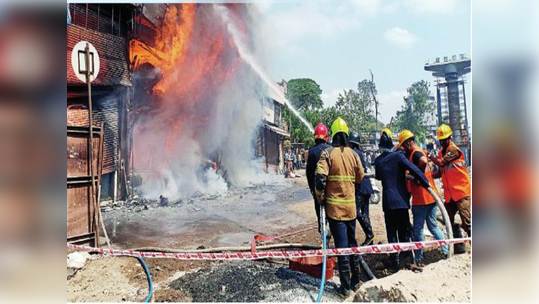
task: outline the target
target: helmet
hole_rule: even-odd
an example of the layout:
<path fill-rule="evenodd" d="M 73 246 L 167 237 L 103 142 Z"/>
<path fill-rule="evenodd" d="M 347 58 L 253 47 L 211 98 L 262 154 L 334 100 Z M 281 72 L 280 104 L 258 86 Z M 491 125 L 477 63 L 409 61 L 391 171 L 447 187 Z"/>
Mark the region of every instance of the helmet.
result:
<path fill-rule="evenodd" d="M 382 132 L 381 137 L 380 135 L 379 147 L 389 149 L 393 148 L 393 144 L 392 140 L 388 135 L 386 132 Z"/>
<path fill-rule="evenodd" d="M 346 122 L 341 118 L 339 116 L 333 123 L 331 127 L 332 132 L 332 136 L 334 136 L 338 133 L 340 132 L 344 132 L 347 135 L 349 135 L 349 129 Z"/>
<path fill-rule="evenodd" d="M 437 136 L 439 140 L 443 140 L 448 138 L 452 135 L 452 131 L 451 129 L 448 125 L 444 124 L 441 124 L 437 131 Z"/>
<path fill-rule="evenodd" d="M 329 140 L 328 139 L 328 132 L 327 128 L 323 123 L 319 123 L 316 127 L 314 133 L 315 140 L 316 139 L 321 139 L 325 141 Z"/>
<path fill-rule="evenodd" d="M 405 142 L 409 139 L 414 138 L 414 134 L 410 131 L 408 130 L 404 130 L 400 132 L 398 140 L 399 140 L 399 146 L 402 146 L 404 142 Z"/>
<path fill-rule="evenodd" d="M 392 133 L 390 129 L 388 128 L 383 128 L 381 131 L 380 135 L 383 135 L 381 134 L 386 133 L 391 140 L 392 136 Z"/>
<path fill-rule="evenodd" d="M 360 137 L 358 133 L 354 131 L 350 131 L 349 140 L 350 142 L 355 144 L 360 145 Z"/>

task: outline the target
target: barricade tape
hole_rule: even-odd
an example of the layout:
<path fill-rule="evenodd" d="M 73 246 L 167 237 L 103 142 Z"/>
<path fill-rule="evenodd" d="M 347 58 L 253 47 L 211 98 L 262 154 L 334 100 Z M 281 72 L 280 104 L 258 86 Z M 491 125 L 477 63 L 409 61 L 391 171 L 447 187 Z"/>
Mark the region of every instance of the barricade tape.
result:
<path fill-rule="evenodd" d="M 160 258 L 184 260 L 254 260 L 272 258 L 288 259 L 295 258 L 323 256 L 324 254 L 328 256 L 335 256 L 365 254 L 382 254 L 395 253 L 419 249 L 430 248 L 453 244 L 470 242 L 472 238 L 457 238 L 459 239 L 442 240 L 389 244 L 375 245 L 349 248 L 318 250 L 273 251 L 261 252 L 204 253 L 176 253 L 154 252 L 140 252 L 129 250 L 121 250 L 98 248 L 71 244 L 67 243 L 67 248 L 81 250 L 114 256 L 127 256 L 149 258 Z"/>

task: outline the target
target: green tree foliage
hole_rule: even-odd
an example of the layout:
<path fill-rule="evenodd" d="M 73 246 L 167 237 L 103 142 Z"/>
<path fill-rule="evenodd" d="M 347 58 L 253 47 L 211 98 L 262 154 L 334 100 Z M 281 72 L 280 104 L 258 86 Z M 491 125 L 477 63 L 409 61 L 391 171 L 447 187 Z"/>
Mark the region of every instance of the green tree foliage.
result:
<path fill-rule="evenodd" d="M 287 85 L 288 89 L 287 97 L 291 102 L 301 113 L 304 118 L 314 127 L 321 122 L 323 123 L 330 129 L 332 122 L 338 117 L 342 117 L 348 124 L 351 129 L 358 132 L 366 132 L 376 130 L 376 121 L 374 117 L 374 99 L 372 95 L 371 86 L 374 88 L 374 93 L 377 93 L 375 85 L 371 80 L 364 80 L 358 83 L 357 90 L 345 90 L 339 96 L 335 106 L 326 108 L 323 107 L 323 102 L 320 97 L 322 91 L 317 83 L 311 79 L 294 79 L 289 81 Z M 283 120 L 288 124 L 292 142 L 300 143 L 304 143 L 306 148 L 314 144 L 314 140 L 313 135 L 287 107 L 283 111 Z M 377 128 L 384 127 L 380 121 Z"/>
<path fill-rule="evenodd" d="M 365 80 L 358 82 L 357 91 L 352 90 L 344 91 L 339 96 L 335 107 L 338 113 L 340 113 L 342 118 L 346 121 L 351 129 L 358 132 L 371 131 L 375 130 L 375 120 L 373 112 L 374 100 L 372 93 L 372 91 L 376 94 L 377 92 L 375 85 L 371 80 Z"/>
<path fill-rule="evenodd" d="M 317 83 L 311 79 L 305 78 L 303 79 L 292 79 L 287 82 L 287 97 L 291 103 L 314 128 L 321 118 L 320 112 L 323 110 L 323 102 L 321 98 L 322 91 Z M 291 136 L 292 142 L 300 143 L 304 143 L 307 148 L 314 143 L 313 135 L 289 109 L 285 108 L 283 111 L 283 119 L 289 126 L 289 132 Z"/>
<path fill-rule="evenodd" d="M 434 113 L 436 106 L 434 102 L 429 99 L 430 94 L 429 83 L 423 80 L 413 83 L 407 90 L 408 96 L 404 97 L 404 103 L 401 110 L 397 114 L 394 124 L 394 129 L 400 132 L 402 130 L 407 129 L 413 132 L 419 142 L 425 142 L 427 133 L 427 124 L 426 117 Z"/>
<path fill-rule="evenodd" d="M 295 108 L 299 111 L 304 111 L 309 110 L 313 111 L 318 110 L 323 108 L 323 102 L 320 96 L 323 93 L 320 87 L 314 80 L 307 78 L 300 79 L 294 79 L 290 80 L 287 84 L 287 97 Z"/>

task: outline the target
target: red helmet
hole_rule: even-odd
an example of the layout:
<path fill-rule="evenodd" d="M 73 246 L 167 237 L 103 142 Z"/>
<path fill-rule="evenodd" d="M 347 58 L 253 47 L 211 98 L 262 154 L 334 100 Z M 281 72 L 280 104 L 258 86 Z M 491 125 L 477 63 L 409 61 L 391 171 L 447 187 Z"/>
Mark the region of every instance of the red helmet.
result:
<path fill-rule="evenodd" d="M 326 126 L 322 123 L 319 123 L 316 127 L 314 133 L 314 134 L 315 139 L 321 139 L 325 141 L 329 140 L 328 139 L 328 130 Z"/>

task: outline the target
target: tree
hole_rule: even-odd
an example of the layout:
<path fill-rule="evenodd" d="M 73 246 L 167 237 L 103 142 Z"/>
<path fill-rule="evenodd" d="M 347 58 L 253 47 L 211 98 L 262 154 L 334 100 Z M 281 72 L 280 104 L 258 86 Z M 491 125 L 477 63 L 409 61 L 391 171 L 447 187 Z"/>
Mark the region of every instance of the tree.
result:
<path fill-rule="evenodd" d="M 323 93 L 320 87 L 314 80 L 307 78 L 301 79 L 293 79 L 287 82 L 287 97 L 295 108 L 301 112 L 307 110 L 312 110 L 310 111 L 318 110 L 323 108 L 323 102 L 320 96 Z"/>
<path fill-rule="evenodd" d="M 397 112 L 397 115 L 394 123 L 395 129 L 400 131 L 406 129 L 410 130 L 415 134 L 416 138 L 419 142 L 425 142 L 427 133 L 426 122 L 427 116 L 433 114 L 435 110 L 435 103 L 429 99 L 430 94 L 429 83 L 423 80 L 413 83 L 407 90 L 408 96 L 404 97 L 404 103 L 401 110 Z"/>
<path fill-rule="evenodd" d="M 375 130 L 376 126 L 376 121 L 373 113 L 374 97 L 377 92 L 375 85 L 371 80 L 365 80 L 358 82 L 357 91 L 351 90 L 346 90 L 341 94 L 339 94 L 337 102 L 335 106 L 336 110 L 347 123 L 350 128 L 356 132 L 371 131 Z"/>

